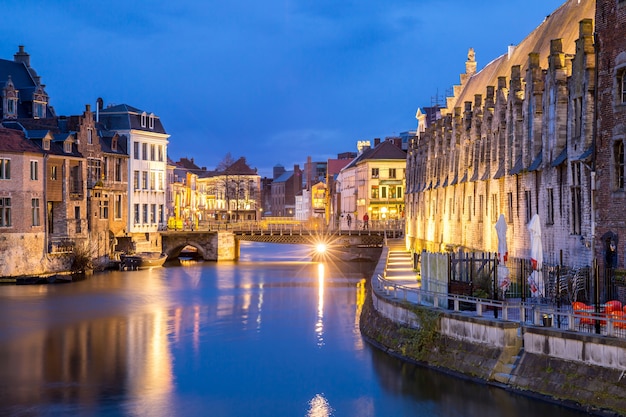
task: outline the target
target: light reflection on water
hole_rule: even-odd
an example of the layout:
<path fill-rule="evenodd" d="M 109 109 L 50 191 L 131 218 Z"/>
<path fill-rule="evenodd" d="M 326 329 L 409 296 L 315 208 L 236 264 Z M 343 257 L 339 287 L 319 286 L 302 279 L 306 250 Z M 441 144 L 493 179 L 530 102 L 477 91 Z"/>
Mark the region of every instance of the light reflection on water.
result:
<path fill-rule="evenodd" d="M 516 397 L 404 364 L 364 344 L 358 329 L 360 312 L 365 298 L 365 282 L 360 270 L 350 273 L 306 260 L 307 249 L 287 245 L 280 247 L 245 245 L 241 262 L 211 263 L 190 263 L 184 266 L 143 271 L 115 271 L 95 275 L 86 281 L 65 285 L 0 287 L 0 415 L 46 416 L 61 415 L 143 416 L 215 415 L 220 416 L 367 416 L 390 415 L 475 416 L 497 415 L 504 406 L 510 416 L 546 415 L 572 416 L 559 409 Z M 290 261 L 280 263 L 282 254 Z"/>

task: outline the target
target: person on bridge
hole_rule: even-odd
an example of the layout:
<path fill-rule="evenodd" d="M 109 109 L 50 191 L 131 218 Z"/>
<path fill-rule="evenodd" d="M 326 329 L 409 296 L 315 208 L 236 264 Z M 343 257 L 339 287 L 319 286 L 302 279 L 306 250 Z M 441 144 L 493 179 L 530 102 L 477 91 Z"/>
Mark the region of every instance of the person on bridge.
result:
<path fill-rule="evenodd" d="M 352 218 L 350 214 L 347 214 L 347 224 L 349 230 L 351 227 Z"/>
<path fill-rule="evenodd" d="M 365 213 L 363 217 L 363 229 L 369 229 L 369 223 L 368 225 L 369 219 L 369 217 L 367 213 Z"/>

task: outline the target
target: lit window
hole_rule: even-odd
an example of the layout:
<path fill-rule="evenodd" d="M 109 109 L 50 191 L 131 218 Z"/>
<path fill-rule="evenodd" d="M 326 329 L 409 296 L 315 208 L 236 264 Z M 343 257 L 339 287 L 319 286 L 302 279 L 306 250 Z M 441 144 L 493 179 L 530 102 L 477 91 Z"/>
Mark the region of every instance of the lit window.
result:
<path fill-rule="evenodd" d="M 38 180 L 38 161 L 30 161 L 30 179 L 33 180 Z"/>
<path fill-rule="evenodd" d="M 32 199 L 31 201 L 31 205 L 32 211 L 31 209 L 32 217 L 32 226 L 39 226 L 40 224 L 40 210 L 39 199 Z"/>
<path fill-rule="evenodd" d="M 379 176 L 379 168 L 372 168 L 371 171 L 371 177 L 374 178 L 378 178 Z"/>
<path fill-rule="evenodd" d="M 11 198 L 0 198 L 0 227 L 11 227 L 12 224 L 11 219 Z"/>
<path fill-rule="evenodd" d="M 10 179 L 11 177 L 11 168 L 10 170 L 11 164 L 11 160 L 9 159 L 4 159 L 0 158 L 0 179 Z"/>

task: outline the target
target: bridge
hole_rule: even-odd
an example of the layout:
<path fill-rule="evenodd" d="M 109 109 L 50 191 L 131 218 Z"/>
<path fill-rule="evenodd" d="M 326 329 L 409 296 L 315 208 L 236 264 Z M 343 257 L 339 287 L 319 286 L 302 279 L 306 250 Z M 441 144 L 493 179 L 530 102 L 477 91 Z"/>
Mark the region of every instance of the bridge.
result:
<path fill-rule="evenodd" d="M 161 232 L 162 246 L 162 252 L 168 255 L 168 260 L 179 257 L 184 248 L 188 246 L 194 247 L 202 259 L 211 261 L 232 260 L 239 258 L 239 241 L 246 241 L 285 244 L 304 244 L 314 246 L 320 243 L 347 253 L 348 258 L 357 258 L 373 248 L 377 249 L 381 248 L 385 238 L 395 238 L 403 236 L 403 230 L 396 228 L 390 229 L 384 228 L 353 230 L 325 230 L 315 227 L 311 228 L 301 224 L 264 224 L 260 222 L 247 222 L 244 223 L 220 224 L 198 230 L 169 230 Z"/>

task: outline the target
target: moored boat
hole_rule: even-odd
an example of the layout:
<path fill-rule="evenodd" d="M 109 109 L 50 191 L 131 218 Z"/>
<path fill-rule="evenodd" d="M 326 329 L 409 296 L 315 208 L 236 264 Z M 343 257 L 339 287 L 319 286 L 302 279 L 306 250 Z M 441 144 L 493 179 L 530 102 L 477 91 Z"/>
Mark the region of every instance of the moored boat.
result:
<path fill-rule="evenodd" d="M 130 255 L 125 255 L 127 254 L 120 255 L 120 271 L 125 269 L 130 270 L 147 269 L 164 266 L 163 265 L 167 259 L 167 255 L 162 253 L 152 252 L 143 252 Z"/>

